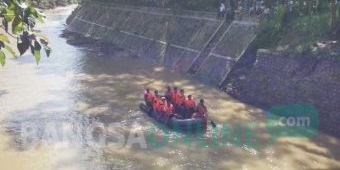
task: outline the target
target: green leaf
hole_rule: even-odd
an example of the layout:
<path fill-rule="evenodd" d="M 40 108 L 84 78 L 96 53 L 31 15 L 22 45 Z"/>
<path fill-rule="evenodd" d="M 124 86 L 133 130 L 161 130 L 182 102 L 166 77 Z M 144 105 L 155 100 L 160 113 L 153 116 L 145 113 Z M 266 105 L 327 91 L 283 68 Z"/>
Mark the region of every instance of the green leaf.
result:
<path fill-rule="evenodd" d="M 5 54 L 1 51 L 0 52 L 0 63 L 2 67 L 4 66 L 6 62 L 6 58 Z"/>
<path fill-rule="evenodd" d="M 15 9 L 18 4 L 17 0 L 7 0 L 10 1 L 6 3 L 8 3 L 8 9 L 15 10 Z"/>
<path fill-rule="evenodd" d="M 28 7 L 29 14 L 34 16 L 38 21 L 43 22 L 44 22 L 45 15 L 42 13 L 41 13 L 35 8 L 31 6 Z"/>
<path fill-rule="evenodd" d="M 8 7 L 5 11 L 4 16 L 7 22 L 11 22 L 14 18 L 15 16 L 15 12 L 13 8 L 13 10 L 9 8 Z"/>
<path fill-rule="evenodd" d="M 19 41 L 18 39 L 17 48 L 20 53 L 20 55 L 22 55 L 29 49 L 30 45 L 29 37 L 28 32 L 24 31 L 22 35 L 21 34 Z"/>
<path fill-rule="evenodd" d="M 34 50 L 39 50 L 40 52 L 41 48 L 41 45 L 36 39 L 34 42 Z"/>
<path fill-rule="evenodd" d="M 12 31 L 14 34 L 18 34 L 22 32 L 23 30 L 23 23 L 21 19 L 17 16 L 16 16 L 13 21 L 12 24 Z"/>
<path fill-rule="evenodd" d="M 48 44 L 48 38 L 46 36 L 38 35 L 40 36 L 39 41 L 40 43 L 43 47 L 47 56 L 48 57 L 49 57 L 52 51 L 52 49 Z"/>
<path fill-rule="evenodd" d="M 47 36 L 43 35 L 37 35 L 41 38 L 39 39 L 41 44 L 46 45 L 48 45 L 49 41 Z"/>
<path fill-rule="evenodd" d="M 5 43 L 10 43 L 9 39 L 8 39 L 7 35 L 4 34 L 0 34 L 0 41 L 7 42 Z"/>
<path fill-rule="evenodd" d="M 14 58 L 17 58 L 17 56 L 15 52 L 10 46 L 6 45 L 5 48 Z"/>
<path fill-rule="evenodd" d="M 34 56 L 38 66 L 39 63 L 41 58 L 41 56 L 40 51 L 38 50 L 34 50 Z"/>
<path fill-rule="evenodd" d="M 18 43 L 17 46 L 18 51 L 19 49 L 20 55 L 23 55 L 29 48 L 29 44 L 27 43 Z"/>

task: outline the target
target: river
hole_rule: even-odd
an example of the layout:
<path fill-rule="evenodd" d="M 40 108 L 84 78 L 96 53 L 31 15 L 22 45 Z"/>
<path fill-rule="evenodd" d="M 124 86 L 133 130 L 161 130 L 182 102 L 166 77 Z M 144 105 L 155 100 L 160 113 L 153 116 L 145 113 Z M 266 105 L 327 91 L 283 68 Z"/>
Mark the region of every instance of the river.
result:
<path fill-rule="evenodd" d="M 112 55 L 106 55 L 95 49 L 84 46 L 73 46 L 66 43 L 66 39 L 59 36 L 65 28 L 64 24 L 67 16 L 70 12 L 70 7 L 47 12 L 47 22 L 38 26 L 43 33 L 49 37 L 53 50 L 50 58 L 43 58 L 38 67 L 29 53 L 18 59 L 8 59 L 5 67 L 0 69 L 0 170 L 21 170 L 28 169 L 32 170 L 125 169 L 171 169 L 176 170 L 203 169 L 311 169 L 340 168 L 340 140 L 320 133 L 316 136 L 309 139 L 288 137 L 280 138 L 273 143 L 267 144 L 270 135 L 266 133 L 264 126 L 264 112 L 260 109 L 241 102 L 211 87 L 188 78 L 151 62 L 146 61 L 118 48 Z M 195 145 L 189 138 L 185 138 L 185 134 L 177 132 L 163 133 L 160 126 L 155 126 L 155 121 L 139 110 L 138 105 L 143 99 L 143 89 L 149 87 L 163 91 L 167 85 L 174 85 L 185 89 L 187 94 L 194 94 L 195 99 L 204 98 L 208 106 L 210 118 L 216 122 L 219 129 L 225 125 L 247 124 L 251 123 L 260 125 L 250 130 L 256 136 L 251 142 L 241 139 L 242 135 L 230 135 L 228 140 L 216 142 L 218 146 L 210 144 Z M 210 125 L 206 134 L 192 140 L 212 141 L 214 134 L 218 134 Z M 167 142 L 162 146 L 156 146 L 155 139 Z M 156 137 L 151 135 L 157 133 Z"/>

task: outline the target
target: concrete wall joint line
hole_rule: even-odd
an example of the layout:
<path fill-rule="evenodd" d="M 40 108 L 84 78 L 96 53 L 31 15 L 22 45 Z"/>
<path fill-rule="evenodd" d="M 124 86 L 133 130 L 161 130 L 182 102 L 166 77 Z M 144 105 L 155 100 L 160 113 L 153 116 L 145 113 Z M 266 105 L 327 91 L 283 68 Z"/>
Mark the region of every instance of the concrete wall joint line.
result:
<path fill-rule="evenodd" d="M 245 21 L 241 21 L 235 20 L 234 23 L 237 24 L 248 25 L 252 26 L 256 26 L 259 24 L 257 22 Z"/>
<path fill-rule="evenodd" d="M 231 28 L 235 21 L 234 21 L 231 23 L 230 24 L 226 30 L 220 38 L 216 44 L 215 48 L 214 46 L 209 55 L 212 53 L 214 53 L 214 52 L 217 47 L 221 42 L 224 38 Z"/>
<path fill-rule="evenodd" d="M 217 58 L 221 58 L 229 60 L 237 61 L 238 60 L 230 56 L 225 56 L 218 54 L 214 53 L 210 53 L 209 57 L 210 56 L 217 57 Z"/>
<path fill-rule="evenodd" d="M 257 35 L 254 35 L 251 39 L 248 44 L 241 53 L 236 59 L 237 60 L 241 57 L 242 57 L 246 50 L 247 48 L 248 50 L 249 45 L 254 41 Z M 225 78 L 226 80 L 230 72 L 230 69 L 223 77 L 219 83 L 219 87 L 222 86 L 222 85 L 225 80 Z"/>
<path fill-rule="evenodd" d="M 226 35 L 226 34 L 230 29 L 232 25 L 234 22 L 233 20 L 232 24 L 231 22 L 227 29 L 220 38 L 216 44 L 211 50 L 208 55 L 204 60 L 197 70 L 198 73 L 202 67 L 203 67 L 204 63 L 208 60 L 210 55 L 211 55 L 212 51 L 213 53 L 214 51 L 221 41 Z M 220 26 L 213 35 L 214 37 L 215 35 L 221 27 L 223 24 L 223 22 L 221 26 L 220 24 Z M 210 42 L 209 40 L 208 42 Z"/>
<path fill-rule="evenodd" d="M 219 30 L 223 25 L 225 22 L 224 20 L 219 26 L 209 38 L 208 40 L 204 45 L 203 51 L 202 49 L 200 53 L 199 51 L 199 55 L 198 53 L 197 55 L 188 68 L 186 72 L 190 72 L 189 71 L 194 65 L 196 61 L 197 61 L 201 54 L 204 50 L 206 47 L 207 49 L 207 47 L 212 40 Z"/>

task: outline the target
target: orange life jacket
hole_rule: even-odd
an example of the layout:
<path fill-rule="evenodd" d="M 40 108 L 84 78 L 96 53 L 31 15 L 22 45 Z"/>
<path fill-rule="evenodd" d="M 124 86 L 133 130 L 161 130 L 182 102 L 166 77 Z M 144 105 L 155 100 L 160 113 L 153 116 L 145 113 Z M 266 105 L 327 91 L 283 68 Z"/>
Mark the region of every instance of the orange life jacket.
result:
<path fill-rule="evenodd" d="M 172 91 L 170 97 L 171 95 L 171 100 L 174 104 L 176 101 L 176 99 L 179 92 Z"/>
<path fill-rule="evenodd" d="M 195 105 L 195 101 L 192 99 L 186 98 L 185 102 L 184 100 L 185 107 L 189 109 L 194 107 Z"/>
<path fill-rule="evenodd" d="M 162 114 L 166 112 L 167 110 L 167 102 L 165 101 L 159 100 L 159 103 L 157 112 Z"/>
<path fill-rule="evenodd" d="M 153 98 L 153 102 L 151 103 L 153 103 L 153 107 L 154 111 L 158 112 L 160 105 L 160 101 L 159 97 L 154 96 L 156 97 Z"/>
<path fill-rule="evenodd" d="M 180 93 L 179 92 L 176 96 L 176 98 L 175 102 L 176 106 L 178 106 L 182 105 L 185 101 L 185 96 Z"/>

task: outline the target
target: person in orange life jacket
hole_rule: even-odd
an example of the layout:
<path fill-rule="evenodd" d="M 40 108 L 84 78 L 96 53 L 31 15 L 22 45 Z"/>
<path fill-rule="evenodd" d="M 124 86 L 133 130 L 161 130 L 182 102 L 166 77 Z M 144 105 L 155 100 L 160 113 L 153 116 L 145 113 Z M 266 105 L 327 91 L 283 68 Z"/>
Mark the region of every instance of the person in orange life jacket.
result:
<path fill-rule="evenodd" d="M 204 104 L 204 100 L 202 99 L 201 98 L 199 103 L 196 107 L 196 113 L 193 114 L 192 118 L 202 118 L 203 120 L 204 126 L 206 129 L 207 125 L 207 118 L 208 120 L 207 110 L 206 106 Z"/>
<path fill-rule="evenodd" d="M 161 100 L 159 100 L 158 105 L 155 111 L 156 115 L 157 115 L 156 118 L 159 119 L 165 116 L 166 115 L 167 107 L 167 102 L 165 97 L 161 97 Z"/>
<path fill-rule="evenodd" d="M 167 105 L 168 105 L 165 97 L 162 97 L 159 103 L 158 113 L 163 114 L 165 114 L 167 110 Z"/>
<path fill-rule="evenodd" d="M 192 95 L 187 95 L 189 96 L 185 99 L 184 103 L 185 109 L 185 117 L 187 118 L 191 118 L 193 113 L 195 112 L 195 108 L 196 104 L 193 98 L 192 99 Z"/>
<path fill-rule="evenodd" d="M 168 102 L 172 102 L 172 95 L 173 91 L 171 87 L 169 86 L 167 86 L 167 90 L 165 94 L 165 96 Z"/>
<path fill-rule="evenodd" d="M 185 90 L 181 89 L 179 94 L 178 92 L 176 96 L 175 104 L 177 107 L 182 106 L 180 105 L 184 104 L 185 98 L 184 91 Z"/>
<path fill-rule="evenodd" d="M 153 106 L 153 110 L 156 111 L 159 109 L 159 105 L 161 98 L 160 100 L 160 96 L 157 89 L 156 91 L 155 89 L 154 93 L 154 97 L 152 103 L 153 101 L 153 105 L 151 106 Z"/>
<path fill-rule="evenodd" d="M 146 88 L 145 92 L 144 90 L 144 99 L 147 106 L 151 107 L 153 102 L 153 100 L 155 96 L 151 93 L 149 88 Z"/>
<path fill-rule="evenodd" d="M 175 106 L 174 104 L 175 108 L 175 111 L 184 117 L 185 117 L 185 108 L 184 103 L 185 99 L 184 90 L 182 89 L 179 91 L 181 92 L 176 95 Z"/>
<path fill-rule="evenodd" d="M 176 87 L 175 86 L 171 94 L 171 101 L 175 106 L 176 99 L 178 92 L 178 88 Z"/>
<path fill-rule="evenodd" d="M 173 104 L 172 104 L 168 102 L 167 105 L 166 114 L 165 114 L 167 117 L 172 114 L 173 114 L 174 110 Z"/>
<path fill-rule="evenodd" d="M 168 102 L 168 105 L 167 110 L 165 115 L 167 119 L 168 117 L 170 120 L 173 116 L 174 117 L 178 119 L 183 119 L 183 116 L 178 114 L 174 113 L 174 108 L 173 104 L 172 104 Z"/>

